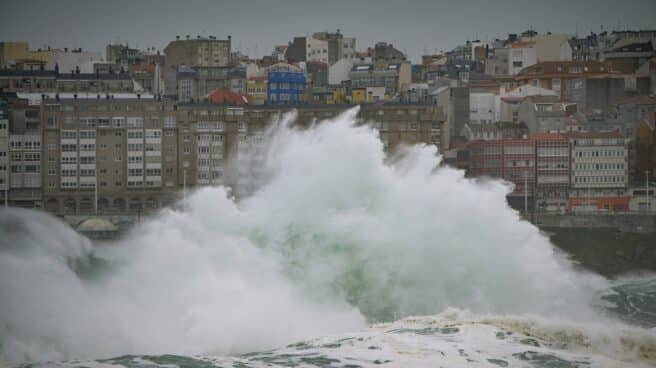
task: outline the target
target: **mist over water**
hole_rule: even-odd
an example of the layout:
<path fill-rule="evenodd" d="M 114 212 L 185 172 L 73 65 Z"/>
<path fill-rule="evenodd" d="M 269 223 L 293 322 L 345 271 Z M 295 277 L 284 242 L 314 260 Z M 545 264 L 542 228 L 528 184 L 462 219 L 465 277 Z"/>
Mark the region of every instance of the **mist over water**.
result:
<path fill-rule="evenodd" d="M 202 188 L 187 198 L 186 212 L 166 210 L 114 244 L 97 247 L 54 218 L 39 212 L 13 209 L 0 210 L 0 359 L 15 362 L 110 357 L 128 353 L 149 354 L 234 354 L 277 347 L 303 339 L 360 330 L 372 321 L 392 321 L 405 316 L 435 314 L 454 307 L 482 315 L 535 315 L 561 321 L 610 323 L 592 307 L 598 292 L 610 286 L 606 280 L 576 271 L 533 225 L 520 221 L 517 213 L 507 207 L 504 196 L 510 188 L 501 182 L 464 179 L 464 172 L 439 166 L 439 157 L 434 147 L 412 146 L 387 161 L 376 130 L 356 124 L 356 108 L 304 130 L 289 128 L 290 114 L 269 131 L 265 182 L 255 194 L 236 203 L 224 187 Z"/>

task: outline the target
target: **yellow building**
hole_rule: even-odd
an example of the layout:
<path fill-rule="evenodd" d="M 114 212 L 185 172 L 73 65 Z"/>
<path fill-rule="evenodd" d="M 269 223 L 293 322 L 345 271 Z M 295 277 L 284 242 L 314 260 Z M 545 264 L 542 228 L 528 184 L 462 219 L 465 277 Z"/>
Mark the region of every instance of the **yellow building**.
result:
<path fill-rule="evenodd" d="M 346 102 L 346 90 L 343 88 L 339 88 L 334 90 L 333 91 L 333 97 L 331 103 L 334 104 L 342 104 Z"/>
<path fill-rule="evenodd" d="M 364 103 L 367 102 L 367 93 L 366 88 L 356 88 L 352 90 L 351 97 L 351 102 L 356 104 L 360 103 Z"/>
<path fill-rule="evenodd" d="M 251 77 L 247 82 L 247 93 L 252 99 L 252 103 L 255 105 L 264 105 L 267 100 L 267 81 L 265 77 Z"/>
<path fill-rule="evenodd" d="M 0 42 L 0 66 L 4 66 L 12 64 L 18 61 L 18 62 L 27 60 L 30 61 L 39 61 L 47 63 L 49 59 L 49 51 L 30 51 L 27 42 Z"/>
<path fill-rule="evenodd" d="M 376 87 L 356 88 L 352 89 L 351 102 L 356 104 L 363 103 L 370 103 L 381 102 L 387 100 L 388 96 L 385 92 L 385 87 Z"/>

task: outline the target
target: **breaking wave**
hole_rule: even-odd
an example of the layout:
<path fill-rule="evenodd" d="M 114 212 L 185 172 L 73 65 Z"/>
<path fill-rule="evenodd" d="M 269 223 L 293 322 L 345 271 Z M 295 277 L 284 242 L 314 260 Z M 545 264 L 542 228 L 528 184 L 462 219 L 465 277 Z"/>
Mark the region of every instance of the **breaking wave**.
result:
<path fill-rule="evenodd" d="M 225 187 L 203 188 L 187 198 L 186 211 L 165 210 L 114 243 L 96 246 L 47 214 L 15 209 L 0 211 L 0 361 L 19 362 L 106 358 L 126 354 L 233 355 L 273 348 L 315 337 L 363 330 L 370 323 L 391 321 L 414 315 L 430 315 L 458 308 L 477 318 L 475 326 L 492 326 L 496 332 L 520 328 L 526 336 L 549 339 L 526 331 L 527 326 L 503 320 L 501 316 L 513 315 L 512 322 L 538 315 L 542 325 L 568 323 L 603 325 L 606 331 L 625 331 L 641 342 L 633 346 L 617 345 L 634 360 L 636 346 L 645 346 L 653 360 L 654 332 L 618 322 L 596 309 L 600 291 L 612 287 L 605 279 L 576 271 L 535 227 L 524 221 L 504 203 L 509 187 L 501 182 L 466 179 L 462 171 L 441 166 L 434 146 L 410 146 L 388 161 L 375 129 L 356 123 L 357 108 L 303 130 L 290 128 L 291 114 L 269 131 L 265 166 L 266 182 L 251 196 L 236 202 Z"/>

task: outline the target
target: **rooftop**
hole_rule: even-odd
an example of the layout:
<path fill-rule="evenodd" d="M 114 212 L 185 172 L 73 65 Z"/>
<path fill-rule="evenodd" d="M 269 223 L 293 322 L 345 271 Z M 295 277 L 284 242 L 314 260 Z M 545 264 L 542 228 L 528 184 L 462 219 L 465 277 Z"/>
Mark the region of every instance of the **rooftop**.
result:
<path fill-rule="evenodd" d="M 535 134 L 531 134 L 529 138 L 533 140 L 559 140 L 568 139 L 566 138 L 568 137 L 561 133 L 533 133 Z"/>
<path fill-rule="evenodd" d="M 52 100 L 56 100 L 58 96 L 59 100 L 71 100 L 75 99 L 80 100 L 89 100 L 106 99 L 108 95 L 106 94 L 81 92 L 77 93 L 55 93 L 51 92 L 47 93 L 19 93 L 16 94 L 18 99 L 24 99 L 28 101 L 28 105 L 39 105 L 42 99 Z M 141 94 L 133 93 L 110 93 L 109 95 L 111 100 L 136 100 L 140 99 L 147 100 L 154 100 L 154 95 L 146 93 Z"/>
<path fill-rule="evenodd" d="M 545 77 L 549 76 L 578 75 L 620 74 L 620 72 L 614 69 L 611 64 L 594 61 L 551 61 L 547 62 L 541 62 L 525 68 L 521 70 L 517 77 L 519 79 L 533 78 L 537 75 Z"/>
<path fill-rule="evenodd" d="M 563 134 L 570 138 L 591 138 L 593 139 L 598 138 L 602 139 L 607 138 L 605 139 L 612 138 L 623 138 L 622 134 L 618 131 L 614 131 L 610 132 L 568 132 Z"/>

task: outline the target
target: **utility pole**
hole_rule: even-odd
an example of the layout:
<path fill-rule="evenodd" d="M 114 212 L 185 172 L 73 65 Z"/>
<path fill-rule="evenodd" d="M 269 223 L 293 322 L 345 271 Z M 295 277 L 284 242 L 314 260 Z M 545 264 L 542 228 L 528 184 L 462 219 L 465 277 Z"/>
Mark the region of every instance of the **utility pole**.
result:
<path fill-rule="evenodd" d="M 528 180 L 528 172 L 526 171 L 524 171 L 524 211 L 526 215 L 528 212 L 528 188 L 527 184 Z"/>
<path fill-rule="evenodd" d="M 651 211 L 651 205 L 649 199 L 649 170 L 645 170 L 646 180 L 645 194 L 646 198 L 646 208 L 648 212 Z"/>
<path fill-rule="evenodd" d="M 588 186 L 588 201 L 587 199 L 588 209 L 591 213 L 592 211 L 591 192 L 591 188 L 589 183 Z"/>
<path fill-rule="evenodd" d="M 95 214 L 97 217 L 98 213 L 98 184 L 97 169 L 96 172 L 94 188 L 94 208 Z"/>
<path fill-rule="evenodd" d="M 210 165 L 210 182 L 211 186 L 214 186 L 215 182 L 214 181 L 214 152 L 213 148 L 214 140 L 214 134 L 213 130 L 211 130 L 209 136 L 209 141 L 210 161 L 209 159 Z"/>
<path fill-rule="evenodd" d="M 183 170 L 183 212 L 187 211 L 186 210 L 186 178 L 187 172 L 186 168 L 184 169 Z"/>

